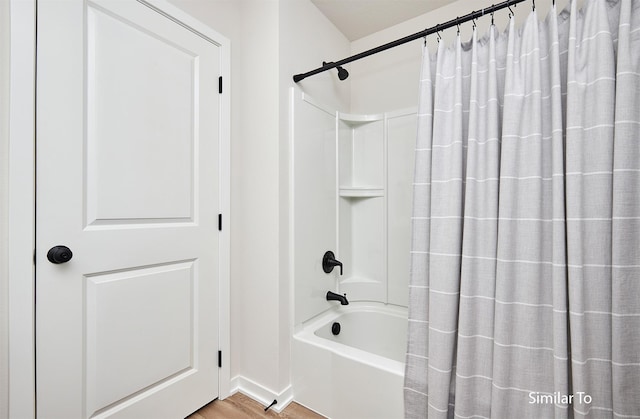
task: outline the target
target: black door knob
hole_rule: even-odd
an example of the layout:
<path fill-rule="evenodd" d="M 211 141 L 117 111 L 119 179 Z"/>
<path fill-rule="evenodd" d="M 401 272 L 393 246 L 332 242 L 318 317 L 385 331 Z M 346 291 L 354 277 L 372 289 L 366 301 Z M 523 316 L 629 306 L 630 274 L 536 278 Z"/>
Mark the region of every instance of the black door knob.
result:
<path fill-rule="evenodd" d="M 57 264 L 66 263 L 72 258 L 73 254 L 71 250 L 67 247 L 62 245 L 52 247 L 47 254 L 47 259 L 52 263 Z"/>

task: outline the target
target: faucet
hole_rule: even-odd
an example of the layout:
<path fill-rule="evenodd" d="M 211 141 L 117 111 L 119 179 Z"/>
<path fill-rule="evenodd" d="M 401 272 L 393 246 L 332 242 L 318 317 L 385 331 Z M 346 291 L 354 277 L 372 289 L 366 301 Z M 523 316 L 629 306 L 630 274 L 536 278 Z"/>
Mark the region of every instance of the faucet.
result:
<path fill-rule="evenodd" d="M 330 274 L 335 266 L 340 266 L 340 275 L 344 274 L 343 273 L 343 263 L 335 259 L 335 254 L 331 251 L 326 251 L 323 257 L 322 263 L 323 271 Z"/>
<path fill-rule="evenodd" d="M 346 294 L 342 295 L 334 293 L 330 291 L 328 291 L 326 295 L 326 300 L 328 301 L 332 301 L 332 300 L 336 301 L 340 301 L 341 305 L 348 305 L 349 303 L 346 297 Z"/>

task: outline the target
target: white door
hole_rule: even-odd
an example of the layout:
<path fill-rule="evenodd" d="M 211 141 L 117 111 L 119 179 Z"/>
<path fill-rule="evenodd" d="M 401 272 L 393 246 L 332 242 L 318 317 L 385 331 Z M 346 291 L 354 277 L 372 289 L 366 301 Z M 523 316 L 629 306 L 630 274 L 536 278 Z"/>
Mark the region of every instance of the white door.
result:
<path fill-rule="evenodd" d="M 36 356 L 37 418 L 182 418 L 218 396 L 218 322 L 219 102 L 220 48 L 210 40 L 150 6 L 134 0 L 38 0 L 37 63 Z M 48 250 L 60 244 L 72 250 L 71 260 L 58 264 L 48 261 Z"/>

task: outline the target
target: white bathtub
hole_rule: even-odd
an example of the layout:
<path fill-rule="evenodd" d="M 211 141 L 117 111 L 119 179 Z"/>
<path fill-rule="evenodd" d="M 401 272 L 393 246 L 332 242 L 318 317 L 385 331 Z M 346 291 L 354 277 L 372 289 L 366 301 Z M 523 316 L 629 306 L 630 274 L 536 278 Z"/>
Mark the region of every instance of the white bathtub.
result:
<path fill-rule="evenodd" d="M 319 413 L 333 419 L 400 419 L 404 416 L 403 403 L 404 359 L 406 348 L 407 308 L 374 303 L 352 303 L 347 306 L 336 306 L 305 323 L 294 334 L 292 347 L 294 400 Z M 340 334 L 334 336 L 331 331 L 334 321 L 341 324 Z"/>

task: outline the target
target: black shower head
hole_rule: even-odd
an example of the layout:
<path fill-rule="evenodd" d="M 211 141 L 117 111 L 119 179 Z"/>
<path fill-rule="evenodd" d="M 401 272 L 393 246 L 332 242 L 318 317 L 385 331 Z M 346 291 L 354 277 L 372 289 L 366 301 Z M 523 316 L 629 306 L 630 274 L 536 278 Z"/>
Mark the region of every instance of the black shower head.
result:
<path fill-rule="evenodd" d="M 341 66 L 337 66 L 334 68 L 336 68 L 338 72 L 338 76 L 339 80 L 343 81 L 343 80 L 347 79 L 349 75 L 348 71 Z M 334 62 L 328 62 L 330 63 L 324 62 L 323 61 L 323 66 L 328 64 L 332 64 Z"/>
<path fill-rule="evenodd" d="M 338 76 L 341 81 L 347 79 L 349 75 L 348 71 L 342 67 L 341 66 L 337 66 L 338 74 Z"/>

